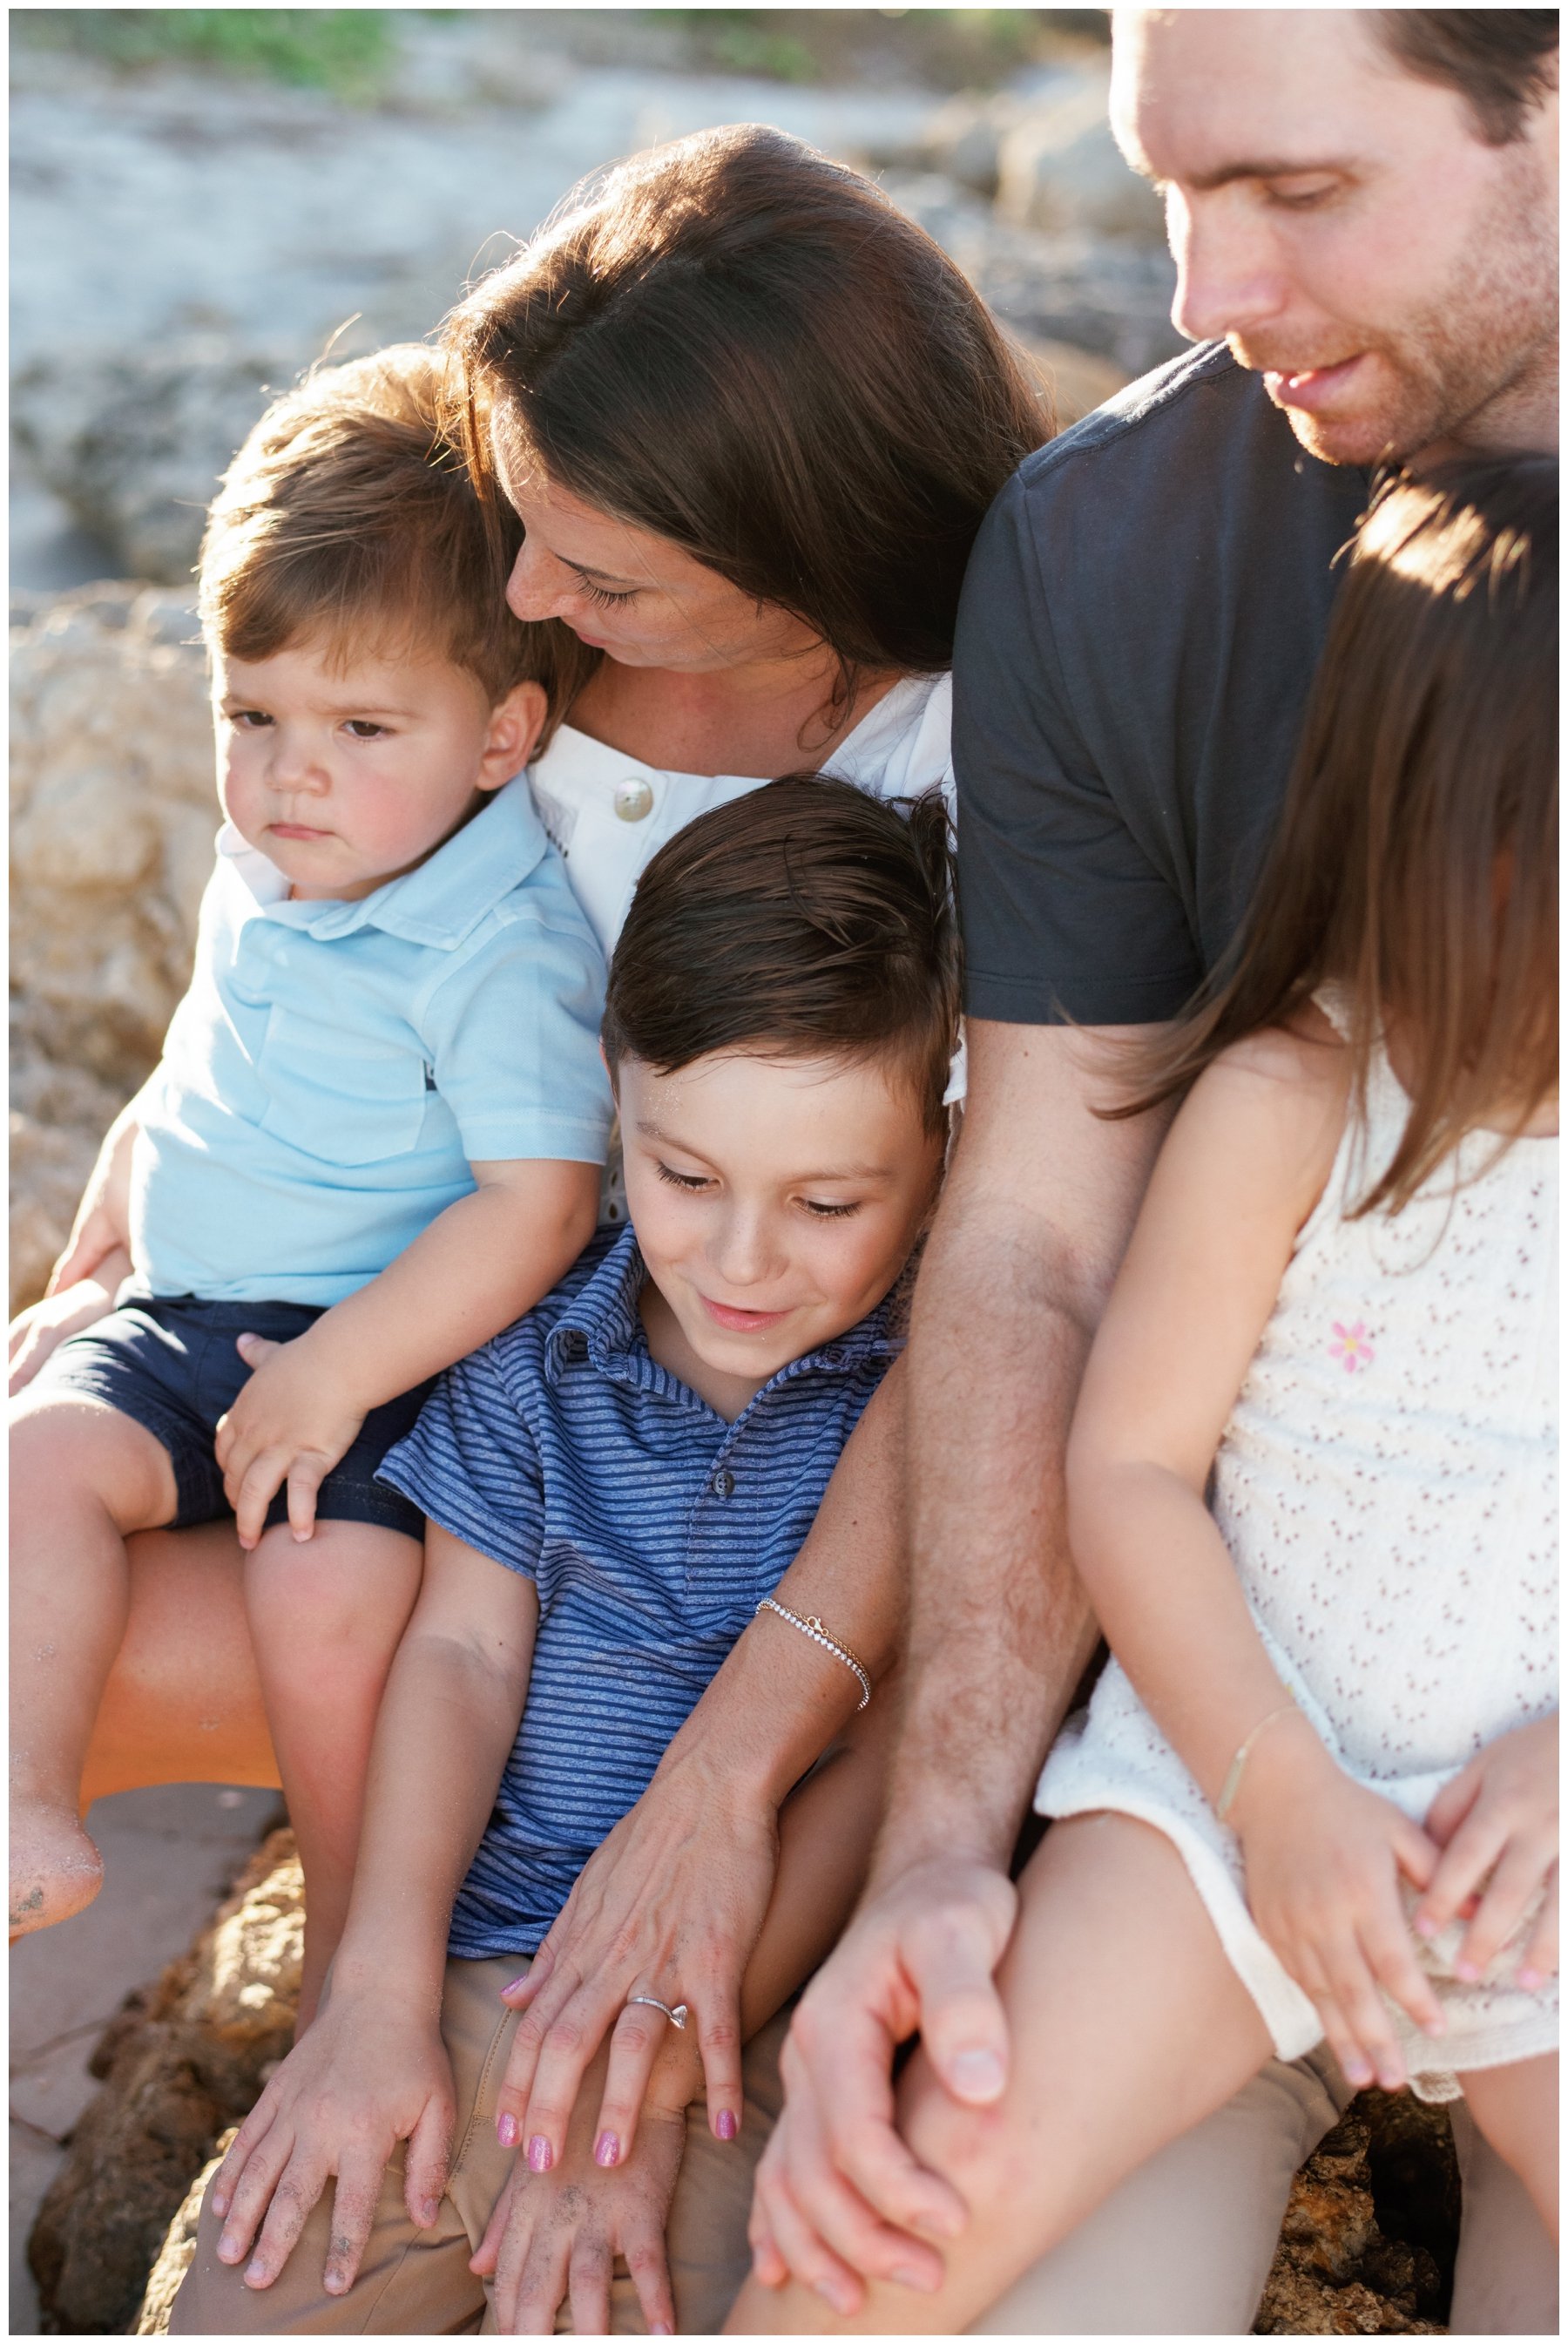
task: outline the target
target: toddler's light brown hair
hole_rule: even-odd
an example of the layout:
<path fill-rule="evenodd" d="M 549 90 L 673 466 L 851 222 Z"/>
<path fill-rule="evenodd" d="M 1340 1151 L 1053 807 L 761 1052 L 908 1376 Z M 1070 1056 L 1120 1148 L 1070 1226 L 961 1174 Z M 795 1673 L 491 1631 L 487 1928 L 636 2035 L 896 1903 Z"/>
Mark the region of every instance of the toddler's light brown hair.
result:
<path fill-rule="evenodd" d="M 496 706 L 519 681 L 538 681 L 550 695 L 550 722 L 558 722 L 562 642 L 559 625 L 520 622 L 505 605 L 505 586 L 522 536 L 510 510 L 485 515 L 460 456 L 439 424 L 444 359 L 423 345 L 405 343 L 338 366 L 318 368 L 267 409 L 239 450 L 210 509 L 199 564 L 199 611 L 208 644 L 240 661 L 264 661 L 301 640 L 325 641 L 334 657 L 345 660 L 370 644 L 435 652 L 475 676 Z"/>

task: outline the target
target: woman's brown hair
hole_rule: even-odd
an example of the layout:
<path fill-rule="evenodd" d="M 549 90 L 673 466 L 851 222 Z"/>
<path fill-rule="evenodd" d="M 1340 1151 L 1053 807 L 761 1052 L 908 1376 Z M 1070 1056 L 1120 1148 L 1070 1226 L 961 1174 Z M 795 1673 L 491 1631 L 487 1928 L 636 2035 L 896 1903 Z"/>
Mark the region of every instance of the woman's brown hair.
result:
<path fill-rule="evenodd" d="M 483 492 L 497 495 L 490 438 L 590 505 L 667 538 L 756 600 L 789 610 L 839 656 L 847 692 L 859 669 L 935 673 L 950 664 L 959 590 L 980 520 L 1019 462 L 1050 434 L 1048 413 L 974 289 L 952 262 L 869 180 L 777 130 L 751 126 L 707 132 L 625 162 L 461 302 L 445 327 L 457 373 L 455 423 Z"/>
<path fill-rule="evenodd" d="M 944 1095 L 959 1036 L 960 985 L 948 813 L 938 790 L 910 802 L 903 812 L 832 776 L 789 775 L 696 818 L 662 846 L 643 872 L 612 957 L 601 1037 L 611 1073 L 628 1054 L 668 1074 L 718 1050 L 886 1061 L 912 1089 L 929 1131 L 945 1129 Z"/>
<path fill-rule="evenodd" d="M 1517 1133 L 1557 1084 L 1557 461 L 1524 456 L 1456 463 L 1421 480 L 1395 476 L 1378 492 L 1359 533 L 1336 606 L 1278 832 L 1238 944 L 1179 1024 L 1138 1055 L 1135 1096 L 1113 1111 L 1131 1115 L 1181 1092 L 1230 1044 L 1296 1015 L 1326 982 L 1348 992 L 1354 1111 L 1363 1117 L 1369 1065 L 1383 1031 L 1398 1031 L 1412 1103 L 1399 1147 L 1356 1209 L 1400 1208 L 1469 1130 L 1492 1124 Z"/>

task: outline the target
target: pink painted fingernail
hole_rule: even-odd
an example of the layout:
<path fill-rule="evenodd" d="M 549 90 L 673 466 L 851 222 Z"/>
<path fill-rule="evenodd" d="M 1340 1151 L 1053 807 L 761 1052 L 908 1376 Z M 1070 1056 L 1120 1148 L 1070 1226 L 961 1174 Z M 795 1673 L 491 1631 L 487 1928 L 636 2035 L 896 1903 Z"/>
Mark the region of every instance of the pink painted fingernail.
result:
<path fill-rule="evenodd" d="M 497 2131 L 499 2145 L 506 2148 L 516 2147 L 520 2137 L 520 2128 L 517 2118 L 509 2113 L 503 2113 L 498 2117 Z"/>
<path fill-rule="evenodd" d="M 719 2111 L 715 2119 L 714 2127 L 716 2138 L 727 2142 L 736 2139 L 738 2131 L 738 2122 L 734 2112 L 727 2107 Z"/>
<path fill-rule="evenodd" d="M 607 2130 L 600 2134 L 595 2145 L 594 2157 L 596 2164 L 602 2167 L 612 2167 L 619 2161 L 620 2147 L 618 2136 L 613 2132 Z"/>
<path fill-rule="evenodd" d="M 1423 1939 L 1430 1940 L 1438 1934 L 1438 1924 L 1430 1915 L 1417 1914 L 1413 1924 L 1416 1933 Z"/>
<path fill-rule="evenodd" d="M 533 2136 L 528 2143 L 527 2159 L 529 2169 L 538 2175 L 550 2170 L 554 2158 L 553 2147 L 548 2138 L 542 2136 Z"/>
<path fill-rule="evenodd" d="M 1481 1970 L 1473 1962 L 1463 1959 L 1457 1959 L 1453 1965 L 1455 1975 L 1463 1982 L 1472 1983 L 1477 1982 L 1481 1975 Z"/>
<path fill-rule="evenodd" d="M 672 2335 L 676 2332 L 671 2326 L 664 2322 L 654 2322 L 649 2324 L 648 2334 L 658 2336 L 668 2336 Z"/>
<path fill-rule="evenodd" d="M 1523 1967 L 1516 1973 L 1516 1982 L 1521 1988 L 1528 1992 L 1534 1991 L 1540 1987 L 1543 1982 L 1543 1975 L 1532 1967 Z"/>

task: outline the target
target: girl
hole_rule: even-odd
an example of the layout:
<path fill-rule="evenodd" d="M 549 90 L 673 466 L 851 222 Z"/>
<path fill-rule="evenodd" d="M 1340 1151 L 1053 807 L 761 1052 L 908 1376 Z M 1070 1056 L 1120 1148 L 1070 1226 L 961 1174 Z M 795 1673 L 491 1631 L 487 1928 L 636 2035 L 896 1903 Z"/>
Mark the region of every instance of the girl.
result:
<path fill-rule="evenodd" d="M 1555 1806 L 1538 1745 L 1555 1740 L 1555 810 L 1556 466 L 1534 460 L 1473 465 L 1427 486 L 1396 480 L 1373 505 L 1342 596 L 1274 855 L 1231 970 L 1143 1057 L 1135 1113 L 1187 1088 L 1091 1355 L 1069 1451 L 1072 1547 L 1116 1657 L 1044 1768 L 1037 1805 L 1059 1819 L 1024 1883 L 1022 1917 L 999 1975 L 1024 2071 L 1053 2076 L 1046 2104 L 960 2110 L 913 2070 L 903 2130 L 915 2157 L 953 2179 L 973 2211 L 935 2295 L 871 2287 L 856 2328 L 960 2330 L 1153 2150 L 1221 2106 L 1274 2052 L 1295 2058 L 1326 2036 L 1352 2083 L 1464 2098 L 1551 2228 L 1555 2223 Z M 736 2327 L 822 2326 L 819 2306 L 799 2288 L 743 2298 Z"/>

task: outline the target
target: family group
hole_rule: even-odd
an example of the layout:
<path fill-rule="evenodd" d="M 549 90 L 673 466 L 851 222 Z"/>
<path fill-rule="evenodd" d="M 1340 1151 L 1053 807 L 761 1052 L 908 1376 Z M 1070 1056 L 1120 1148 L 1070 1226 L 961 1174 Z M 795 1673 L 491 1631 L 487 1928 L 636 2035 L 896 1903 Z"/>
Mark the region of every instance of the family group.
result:
<path fill-rule="evenodd" d="M 175 2332 L 1247 2332 L 1296 2168 L 1364 2086 L 1451 2102 L 1465 2193 L 1452 2325 L 1487 2334 L 1554 2330 L 1556 2054 L 1556 12 L 1119 11 L 1111 115 L 1124 153 L 1163 193 L 1189 350 L 1066 431 L 960 271 L 865 177 L 768 128 L 712 131 L 617 166 L 460 299 L 434 340 L 315 370 L 257 423 L 212 503 L 198 572 L 223 818 L 187 990 L 156 1070 L 111 1130 L 48 1293 L 12 1329 L 12 1933 L 67 1922 L 99 1888 L 87 1802 L 156 1780 L 282 1782 L 308 1907 L 298 2035 L 208 2186 Z"/>

